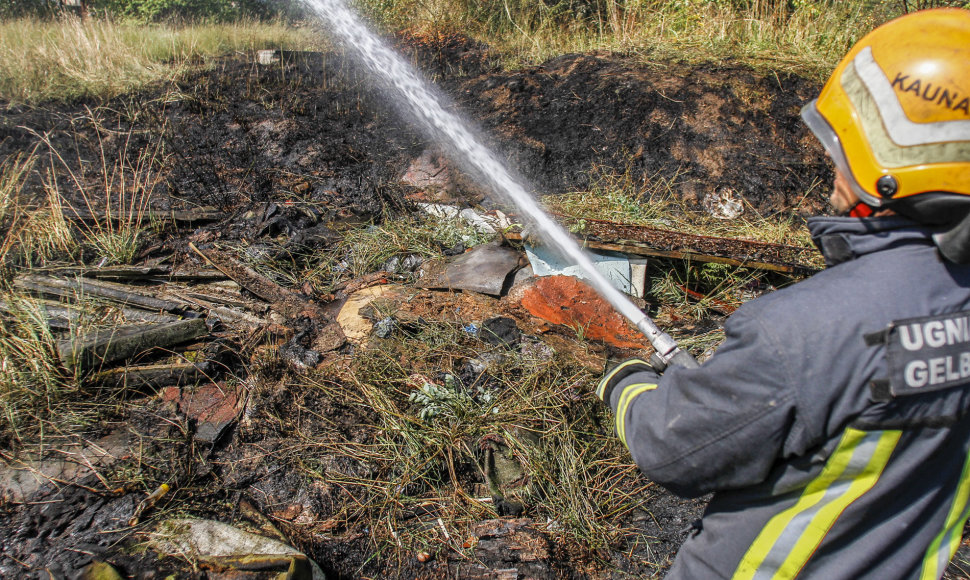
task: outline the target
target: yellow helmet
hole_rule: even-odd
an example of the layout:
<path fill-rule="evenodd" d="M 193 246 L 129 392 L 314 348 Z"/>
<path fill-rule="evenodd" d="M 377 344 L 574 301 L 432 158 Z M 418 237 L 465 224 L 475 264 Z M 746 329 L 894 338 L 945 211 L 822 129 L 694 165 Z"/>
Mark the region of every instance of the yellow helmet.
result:
<path fill-rule="evenodd" d="M 861 39 L 839 64 L 816 99 L 804 107 L 801 116 L 820 141 L 860 199 L 873 208 L 887 207 L 926 224 L 952 224 L 970 213 L 970 11 L 954 8 L 929 10 L 906 15 L 882 25 Z"/>

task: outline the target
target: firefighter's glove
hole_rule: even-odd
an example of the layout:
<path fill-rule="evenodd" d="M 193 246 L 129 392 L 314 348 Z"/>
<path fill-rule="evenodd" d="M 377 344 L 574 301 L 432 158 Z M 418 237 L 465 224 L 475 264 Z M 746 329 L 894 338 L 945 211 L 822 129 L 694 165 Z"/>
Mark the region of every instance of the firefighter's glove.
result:
<path fill-rule="evenodd" d="M 659 379 L 659 372 L 649 363 L 641 359 L 634 358 L 624 361 L 607 372 L 597 385 L 596 394 L 602 401 L 612 406 L 612 396 L 617 387 L 621 387 L 634 383 L 657 383 Z"/>

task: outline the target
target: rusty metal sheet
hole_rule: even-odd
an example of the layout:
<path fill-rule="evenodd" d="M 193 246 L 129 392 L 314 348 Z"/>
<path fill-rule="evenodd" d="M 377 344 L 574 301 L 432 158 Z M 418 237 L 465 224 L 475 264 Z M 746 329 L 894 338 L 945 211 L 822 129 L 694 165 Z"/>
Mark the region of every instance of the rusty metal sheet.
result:
<path fill-rule="evenodd" d="M 494 296 L 503 296 L 511 285 L 511 274 L 519 267 L 522 253 L 494 242 L 476 247 L 448 261 L 436 261 L 422 266 L 422 275 L 417 285 L 424 288 L 473 291 Z"/>

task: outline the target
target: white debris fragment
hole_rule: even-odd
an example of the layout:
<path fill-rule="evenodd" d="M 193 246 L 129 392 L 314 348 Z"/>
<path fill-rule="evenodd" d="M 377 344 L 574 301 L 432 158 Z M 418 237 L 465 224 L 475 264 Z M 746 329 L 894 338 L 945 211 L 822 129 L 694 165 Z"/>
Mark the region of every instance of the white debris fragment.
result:
<path fill-rule="evenodd" d="M 461 219 L 473 227 L 479 232 L 485 234 L 499 233 L 514 225 L 502 211 L 494 210 L 483 214 L 471 208 L 467 208 L 460 210 L 454 206 L 442 204 L 419 203 L 418 207 L 428 215 L 441 219 Z"/>
<path fill-rule="evenodd" d="M 577 265 L 568 262 L 556 252 L 545 245 L 533 246 L 526 243 L 525 250 L 535 276 L 565 275 L 588 279 L 588 274 Z M 588 251 L 587 253 L 596 269 L 619 290 L 627 294 L 633 294 L 634 288 L 630 257 L 614 252 L 598 252 Z"/>
<path fill-rule="evenodd" d="M 732 189 L 728 188 L 719 188 L 705 196 L 702 202 L 706 210 L 714 217 L 720 219 L 735 219 L 743 213 L 743 203 Z"/>

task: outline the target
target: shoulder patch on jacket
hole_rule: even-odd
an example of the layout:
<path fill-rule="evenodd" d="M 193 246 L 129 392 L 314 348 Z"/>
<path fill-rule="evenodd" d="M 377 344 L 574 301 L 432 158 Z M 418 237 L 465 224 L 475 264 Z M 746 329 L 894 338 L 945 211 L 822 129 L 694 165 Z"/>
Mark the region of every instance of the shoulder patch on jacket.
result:
<path fill-rule="evenodd" d="M 895 397 L 921 394 L 970 384 L 970 310 L 954 313 L 893 321 L 886 330 L 865 336 L 866 342 L 871 346 L 881 343 L 886 345 L 886 355 L 889 368 L 888 387 L 890 396 Z"/>
<path fill-rule="evenodd" d="M 831 267 L 853 259 L 855 255 L 847 238 L 842 234 L 831 234 L 822 237 L 816 242 L 824 258 L 827 266 Z"/>

